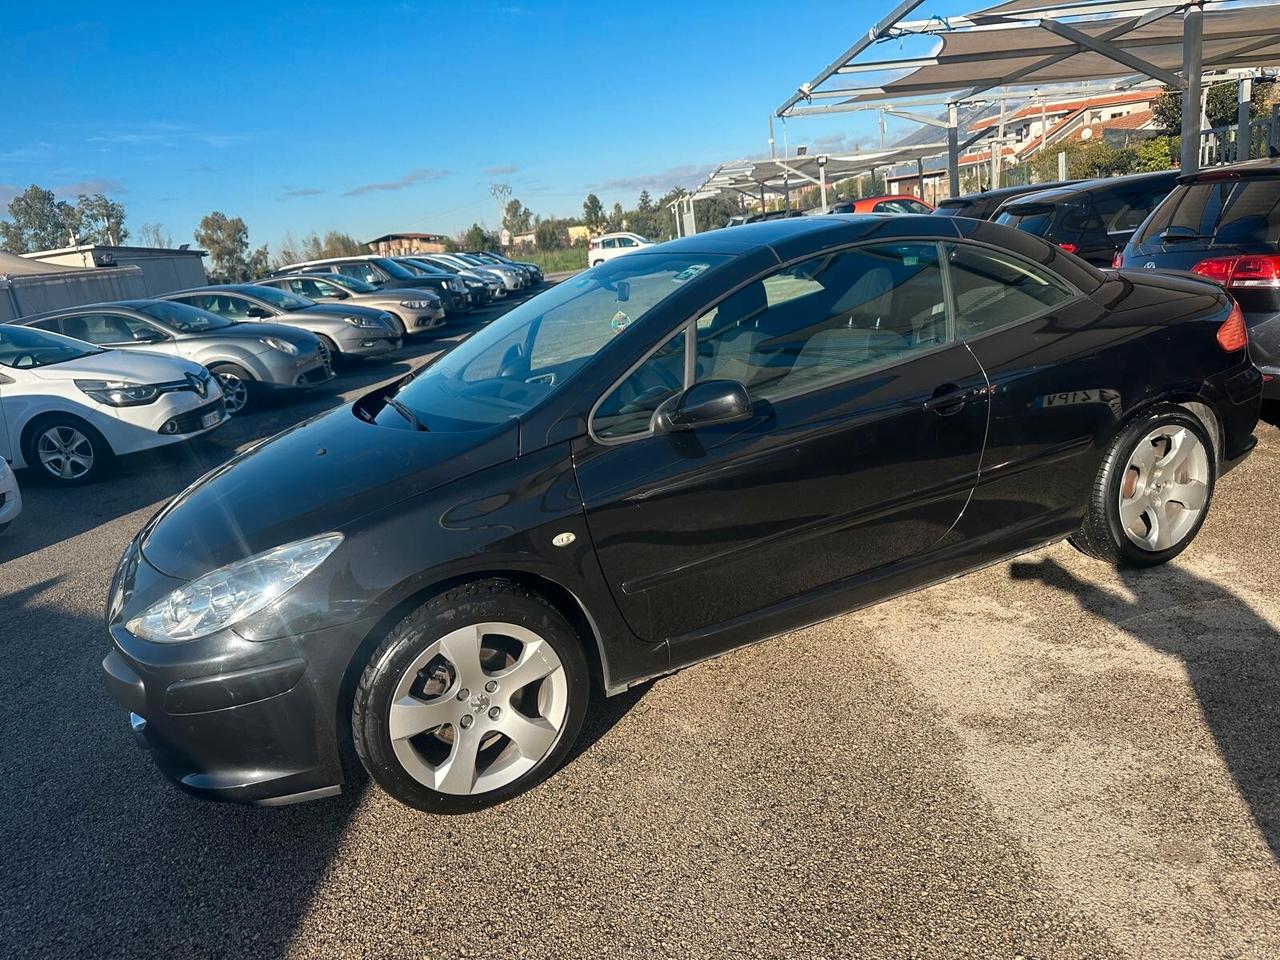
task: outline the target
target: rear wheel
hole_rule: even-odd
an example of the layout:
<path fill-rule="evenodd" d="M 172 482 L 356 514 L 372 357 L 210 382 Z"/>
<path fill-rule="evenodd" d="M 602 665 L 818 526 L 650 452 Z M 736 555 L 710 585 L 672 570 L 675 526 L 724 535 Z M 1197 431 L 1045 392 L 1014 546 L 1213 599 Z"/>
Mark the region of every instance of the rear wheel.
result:
<path fill-rule="evenodd" d="M 1086 521 L 1070 541 L 1084 553 L 1114 563 L 1133 566 L 1148 566 L 1164 563 L 1178 555 L 1191 543 L 1206 518 L 1216 479 L 1216 462 L 1211 439 L 1198 419 L 1182 408 L 1166 405 L 1150 412 L 1127 425 L 1116 438 L 1104 460 L 1095 484 Z"/>
<path fill-rule="evenodd" d="M 113 452 L 104 437 L 86 422 L 70 415 L 56 415 L 40 420 L 27 434 L 26 462 L 42 476 L 61 485 L 83 485 L 99 479 L 109 470 L 114 458 Z"/>
<path fill-rule="evenodd" d="M 500 803 L 536 785 L 552 773 L 566 757 L 581 728 L 589 693 L 588 669 L 580 640 L 560 612 L 538 595 L 505 581 L 485 581 L 461 586 L 430 600 L 399 623 L 373 654 L 356 691 L 351 721 L 358 755 L 371 776 L 397 800 L 419 809 L 441 813 L 467 812 Z"/>
<path fill-rule="evenodd" d="M 235 364 L 225 363 L 212 365 L 209 369 L 218 379 L 223 392 L 227 415 L 236 417 L 257 405 L 257 386 L 248 372 Z"/>

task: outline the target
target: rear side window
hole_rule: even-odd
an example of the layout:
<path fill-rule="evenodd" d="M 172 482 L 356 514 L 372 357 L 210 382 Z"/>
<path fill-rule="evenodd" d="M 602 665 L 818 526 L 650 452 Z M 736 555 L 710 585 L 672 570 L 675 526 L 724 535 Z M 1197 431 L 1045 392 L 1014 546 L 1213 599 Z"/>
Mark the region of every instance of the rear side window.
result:
<path fill-rule="evenodd" d="M 1006 210 L 998 216 L 997 222 L 1040 237 L 1046 237 L 1053 221 L 1054 207 L 1048 204 L 1039 204 L 1014 207 Z"/>
<path fill-rule="evenodd" d="M 1253 179 L 1202 182 L 1177 187 L 1159 206 L 1143 231 L 1139 242 L 1156 241 L 1166 230 L 1186 236 L 1203 237 L 1219 244 L 1280 243 L 1280 179 Z"/>
<path fill-rule="evenodd" d="M 947 259 L 956 309 L 956 333 L 962 339 L 972 337 L 1040 313 L 1073 297 L 1073 292 L 1056 277 L 1015 257 L 997 251 L 964 245 L 947 245 Z"/>

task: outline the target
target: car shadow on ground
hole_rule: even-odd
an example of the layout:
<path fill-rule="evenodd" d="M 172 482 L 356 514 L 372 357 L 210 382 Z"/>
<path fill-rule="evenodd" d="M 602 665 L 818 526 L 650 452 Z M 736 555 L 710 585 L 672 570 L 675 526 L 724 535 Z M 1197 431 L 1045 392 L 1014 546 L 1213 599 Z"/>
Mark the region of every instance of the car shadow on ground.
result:
<path fill-rule="evenodd" d="M 282 956 L 334 856 L 362 792 L 362 784 L 334 799 L 277 809 L 212 804 L 184 795 L 165 782 L 130 735 L 123 710 L 110 701 L 102 686 L 99 665 L 107 644 L 101 621 L 69 612 L 62 598 L 69 585 L 54 576 L 0 598 L 0 650 L 22 668 L 0 672 L 0 733 L 5 744 L 6 802 L 0 806 L 0 849 L 4 849 L 5 882 L 0 885 L 0 918 L 5 956 Z"/>
<path fill-rule="evenodd" d="M 1221 756 L 1273 856 L 1280 863 L 1280 635 L 1270 622 L 1230 590 L 1174 564 L 1147 571 L 1125 570 L 1118 574 L 1134 598 L 1080 579 L 1050 557 L 1032 562 L 1013 562 L 1010 575 L 1016 579 L 1035 580 L 1074 596 L 1083 610 L 1110 623 L 1155 650 L 1180 657 Z"/>

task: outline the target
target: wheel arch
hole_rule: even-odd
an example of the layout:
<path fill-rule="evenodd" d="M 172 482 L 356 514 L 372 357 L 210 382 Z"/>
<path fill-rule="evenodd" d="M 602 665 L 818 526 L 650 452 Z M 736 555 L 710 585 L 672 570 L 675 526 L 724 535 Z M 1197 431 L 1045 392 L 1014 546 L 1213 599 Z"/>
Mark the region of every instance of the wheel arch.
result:
<path fill-rule="evenodd" d="M 80 424 L 103 441 L 108 455 L 114 456 L 114 451 L 110 443 L 100 430 L 85 418 L 71 411 L 48 409 L 39 412 L 32 416 L 20 427 L 18 437 L 18 451 L 25 467 L 31 468 L 33 464 L 29 455 L 35 432 L 42 424 L 55 419 L 70 419 Z"/>
<path fill-rule="evenodd" d="M 1180 407 L 1200 422 L 1210 437 L 1213 449 L 1215 465 L 1221 467 L 1224 455 L 1224 427 L 1220 416 L 1213 404 L 1201 394 L 1186 389 L 1145 398 L 1127 410 L 1118 418 L 1105 441 L 1109 445 L 1123 429 L 1139 417 L 1158 407 L 1171 405 Z"/>
<path fill-rule="evenodd" d="M 609 692 L 611 682 L 602 634 L 596 620 L 580 597 L 564 586 L 544 576 L 526 571 L 506 569 L 471 571 L 435 581 L 396 599 L 380 616 L 348 660 L 339 689 L 335 718 L 341 750 L 353 749 L 349 719 L 360 677 L 371 656 L 391 629 L 413 610 L 437 596 L 464 584 L 488 580 L 499 580 L 516 584 L 540 595 L 554 606 L 578 632 L 591 673 L 604 691 Z"/>

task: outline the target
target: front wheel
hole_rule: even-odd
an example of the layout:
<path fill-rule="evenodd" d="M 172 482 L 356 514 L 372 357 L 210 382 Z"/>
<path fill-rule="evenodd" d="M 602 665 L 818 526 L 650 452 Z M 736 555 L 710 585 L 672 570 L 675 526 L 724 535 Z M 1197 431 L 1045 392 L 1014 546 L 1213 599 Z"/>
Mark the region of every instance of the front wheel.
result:
<path fill-rule="evenodd" d="M 514 584 L 495 580 L 463 585 L 432 599 L 400 622 L 380 645 L 365 668 L 355 695 L 352 720 L 356 750 L 367 771 L 389 794 L 409 806 L 436 813 L 464 813 L 500 803 L 540 783 L 564 761 L 581 728 L 589 695 L 588 669 L 580 638 L 559 611 L 540 596 Z"/>
<path fill-rule="evenodd" d="M 256 404 L 255 385 L 247 371 L 237 365 L 228 363 L 214 365 L 209 369 L 217 377 L 222 390 L 227 414 L 233 417 L 246 412 Z"/>
<path fill-rule="evenodd" d="M 1195 537 L 1206 518 L 1216 479 L 1216 461 L 1211 440 L 1200 421 L 1181 407 L 1163 406 L 1135 419 L 1121 430 L 1109 449 L 1096 479 L 1086 520 L 1070 542 L 1089 556 L 1121 565 L 1150 566 L 1167 562 L 1182 552 Z"/>
<path fill-rule="evenodd" d="M 59 484 L 70 486 L 90 483 L 102 477 L 109 469 L 114 459 L 113 452 L 105 439 L 97 430 L 75 417 L 67 415 L 55 415 L 39 422 L 28 434 L 26 458 L 29 465 L 37 470 L 42 476 Z"/>

